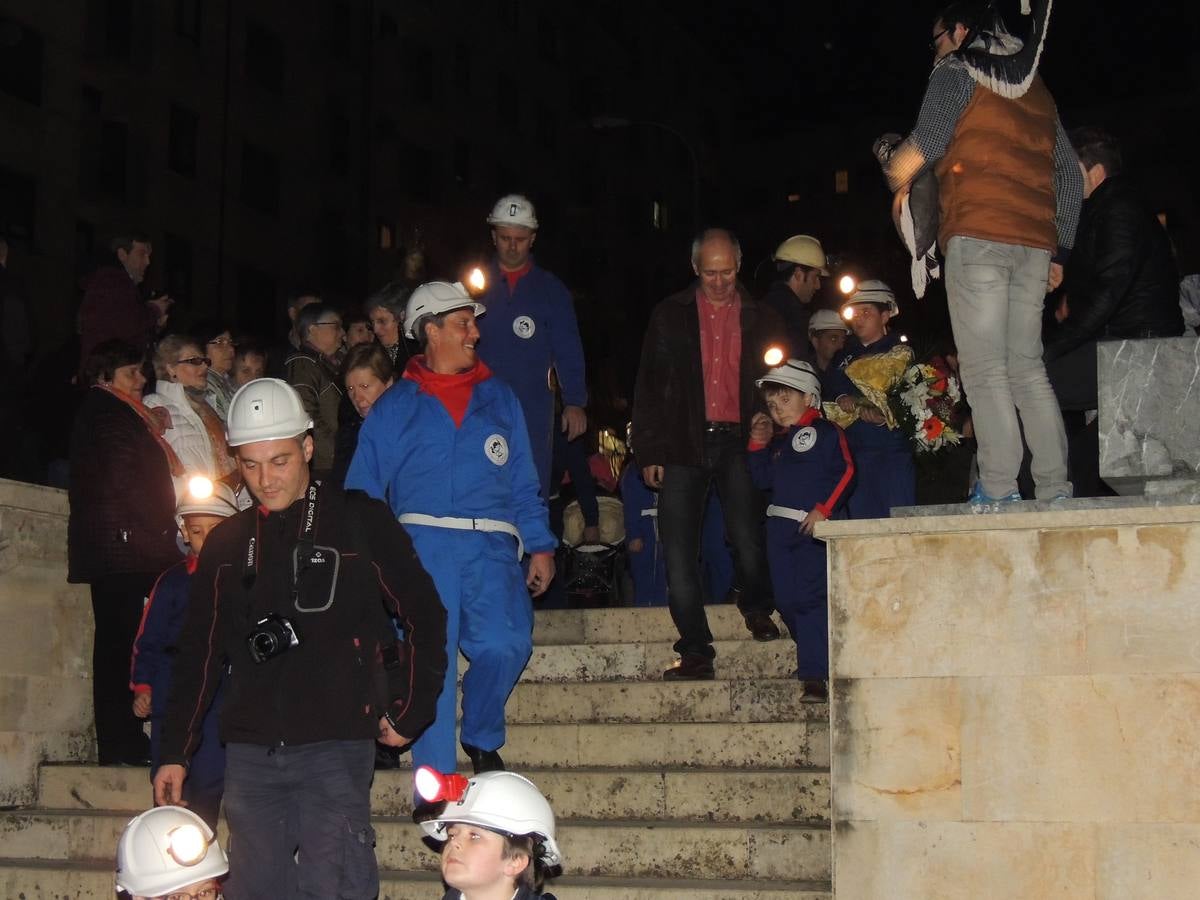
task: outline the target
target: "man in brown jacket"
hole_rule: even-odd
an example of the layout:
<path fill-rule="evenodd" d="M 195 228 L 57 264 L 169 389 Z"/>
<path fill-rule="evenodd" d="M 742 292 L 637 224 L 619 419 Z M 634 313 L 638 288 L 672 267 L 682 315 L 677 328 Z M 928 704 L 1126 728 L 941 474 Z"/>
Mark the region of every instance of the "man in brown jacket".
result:
<path fill-rule="evenodd" d="M 963 381 L 973 409 L 980 476 L 969 500 L 988 510 L 1021 499 L 1015 484 L 1022 457 L 1021 425 L 1033 457 L 1032 468 L 1038 500 L 1070 497 L 1072 487 L 1067 478 L 1066 440 L 1062 419 L 1042 361 L 1041 326 L 1044 295 L 1062 280 L 1062 265 L 1073 243 L 1082 200 L 1082 179 L 1075 155 L 1058 118 L 1053 99 L 1035 70 L 1049 12 L 1044 0 L 1038 3 L 1029 45 L 1010 35 L 990 3 L 954 0 L 936 16 L 931 33 L 935 63 L 914 131 L 893 152 L 884 167 L 892 190 L 901 190 L 932 164 L 940 190 L 939 244 L 946 260 L 946 288 Z"/>
<path fill-rule="evenodd" d="M 737 281 L 742 252 L 734 235 L 722 229 L 708 229 L 693 242 L 692 263 L 698 280 L 682 291 L 661 301 L 653 311 L 644 342 L 635 391 L 633 418 L 636 452 L 646 486 L 660 490 L 658 521 L 666 561 L 670 610 L 681 639 L 674 645 L 681 659 L 663 674 L 666 679 L 713 679 L 713 639 L 705 616 L 698 559 L 702 517 L 709 488 L 715 484 L 723 509 L 726 533 L 733 550 L 736 584 L 740 589 L 739 605 L 749 631 L 760 642 L 780 637 L 770 615 L 773 608 L 764 549 L 762 497 L 752 483 L 745 458 L 750 418 L 763 408 L 753 380 L 765 371 L 764 351 L 784 338 L 785 326 L 773 310 L 756 302 Z"/>

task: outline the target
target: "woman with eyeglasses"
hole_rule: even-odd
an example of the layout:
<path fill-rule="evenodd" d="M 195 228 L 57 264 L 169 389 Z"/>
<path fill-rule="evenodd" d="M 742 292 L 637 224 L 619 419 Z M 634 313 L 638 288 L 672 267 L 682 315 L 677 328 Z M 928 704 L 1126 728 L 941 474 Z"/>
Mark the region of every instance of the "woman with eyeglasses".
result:
<path fill-rule="evenodd" d="M 233 374 L 236 346 L 231 329 L 223 322 L 216 320 L 204 320 L 193 327 L 192 333 L 202 346 L 205 354 L 211 361 L 207 375 L 206 400 L 224 423 L 231 399 L 237 388 L 234 382 Z"/>
<path fill-rule="evenodd" d="M 393 280 L 367 299 L 363 309 L 369 319 L 375 338 L 387 354 L 394 369 L 401 372 L 410 358 L 416 353 L 404 336 L 404 313 L 411 289 L 401 282 Z"/>
<path fill-rule="evenodd" d="M 183 335 L 174 334 L 164 337 L 156 346 L 153 360 L 157 381 L 155 391 L 145 397 L 145 403 L 164 428 L 164 438 L 182 461 L 188 477 L 202 475 L 237 486 L 237 468 L 225 441 L 225 429 L 223 421 L 206 399 L 208 388 L 208 374 L 212 360 L 202 352 L 199 340 Z M 177 485 L 177 497 L 181 497 L 187 481 L 182 478 Z"/>

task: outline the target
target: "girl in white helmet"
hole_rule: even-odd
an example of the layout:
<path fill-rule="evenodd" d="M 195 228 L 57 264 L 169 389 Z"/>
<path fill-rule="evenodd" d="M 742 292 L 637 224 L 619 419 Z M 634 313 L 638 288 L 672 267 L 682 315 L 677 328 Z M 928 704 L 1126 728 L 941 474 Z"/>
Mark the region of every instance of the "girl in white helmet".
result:
<path fill-rule="evenodd" d="M 432 838 L 443 843 L 441 865 L 443 880 L 448 888 L 442 900 L 555 900 L 554 895 L 541 892 L 548 870 L 560 871 L 563 860 L 555 839 L 555 818 L 549 803 L 531 781 L 511 771 L 480 772 L 468 781 L 460 776 L 441 776 L 425 766 L 416 775 L 417 789 L 428 802 L 436 796 L 445 800 L 444 809 L 419 821 L 423 829 Z"/>
<path fill-rule="evenodd" d="M 221 884 L 229 870 L 227 858 L 218 844 L 213 829 L 192 811 L 176 806 L 161 806 L 143 813 L 131 820 L 124 830 L 118 844 L 115 881 L 117 889 L 128 893 L 137 900 L 221 900 Z"/>

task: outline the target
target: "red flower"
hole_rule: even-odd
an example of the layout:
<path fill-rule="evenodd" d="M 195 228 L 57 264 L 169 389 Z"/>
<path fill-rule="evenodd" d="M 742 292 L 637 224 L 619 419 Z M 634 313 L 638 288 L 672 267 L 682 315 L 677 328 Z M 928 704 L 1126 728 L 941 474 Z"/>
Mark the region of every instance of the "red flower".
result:
<path fill-rule="evenodd" d="M 947 378 L 943 375 L 931 384 L 931 392 L 938 394 L 945 393 L 948 386 Z"/>
<path fill-rule="evenodd" d="M 922 426 L 926 440 L 933 443 L 942 433 L 945 427 L 943 421 L 936 416 L 932 416 L 923 422 Z"/>

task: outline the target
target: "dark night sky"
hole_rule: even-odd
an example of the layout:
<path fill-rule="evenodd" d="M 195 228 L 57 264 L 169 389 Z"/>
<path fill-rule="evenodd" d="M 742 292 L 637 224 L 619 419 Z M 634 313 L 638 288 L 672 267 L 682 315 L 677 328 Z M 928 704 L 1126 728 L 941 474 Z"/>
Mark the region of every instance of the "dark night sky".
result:
<path fill-rule="evenodd" d="M 735 75 L 740 95 L 741 124 L 761 136 L 783 131 L 790 119 L 806 123 L 848 121 L 858 116 L 892 110 L 914 114 L 932 56 L 927 48 L 935 2 L 906 3 L 875 0 L 803 0 L 799 2 L 754 2 L 715 5 L 707 19 L 694 25 L 698 36 Z M 1061 0 L 1053 5 L 1042 72 L 1063 111 L 1152 94 L 1172 84 L 1177 92 L 1200 82 L 1200 48 L 1193 43 L 1200 28 L 1200 4 L 1189 2 L 1118 3 L 1113 0 Z M 1017 0 L 1000 0 L 1011 30 L 1021 31 Z"/>

